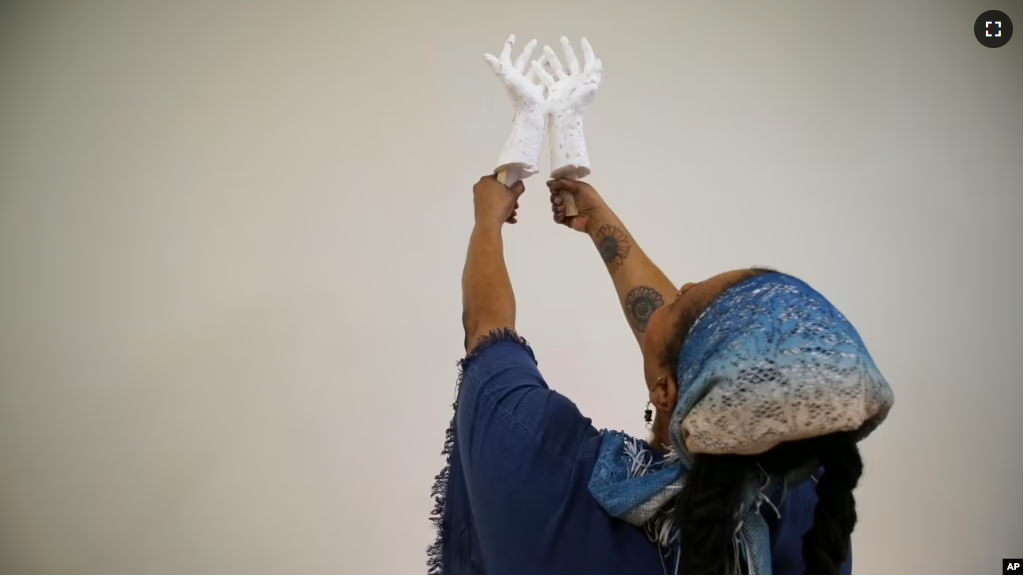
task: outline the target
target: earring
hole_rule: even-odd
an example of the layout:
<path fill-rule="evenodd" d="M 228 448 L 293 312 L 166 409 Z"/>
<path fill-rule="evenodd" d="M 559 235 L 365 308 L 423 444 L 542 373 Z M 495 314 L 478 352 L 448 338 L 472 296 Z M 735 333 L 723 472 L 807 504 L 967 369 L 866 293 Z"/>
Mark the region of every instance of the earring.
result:
<path fill-rule="evenodd" d="M 652 402 L 648 401 L 646 405 L 646 408 L 644 412 L 644 419 L 647 429 L 650 429 L 652 426 L 652 419 L 653 413 L 650 407 Z"/>

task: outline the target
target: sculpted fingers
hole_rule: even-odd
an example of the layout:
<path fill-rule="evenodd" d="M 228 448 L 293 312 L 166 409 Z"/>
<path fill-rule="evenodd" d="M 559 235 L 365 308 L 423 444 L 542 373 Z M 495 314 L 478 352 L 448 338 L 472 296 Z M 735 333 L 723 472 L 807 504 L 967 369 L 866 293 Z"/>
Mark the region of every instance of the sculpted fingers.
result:
<path fill-rule="evenodd" d="M 584 67 L 588 68 L 592 67 L 597 60 L 592 47 L 586 38 L 583 38 L 581 44 L 584 57 Z"/>
<path fill-rule="evenodd" d="M 566 36 L 562 36 L 560 40 L 561 42 L 563 53 L 566 59 L 566 64 L 568 68 L 569 74 L 578 74 L 580 71 L 580 67 L 578 59 L 570 42 Z"/>
<path fill-rule="evenodd" d="M 511 65 L 511 57 L 512 49 L 514 45 L 515 41 L 515 35 L 511 34 L 506 41 L 504 46 L 500 55 L 500 59 L 503 63 Z"/>
<path fill-rule="evenodd" d="M 529 42 L 515 61 L 514 68 L 521 74 L 526 72 L 526 68 L 530 60 L 530 58 L 538 42 L 534 39 Z"/>
<path fill-rule="evenodd" d="M 484 54 L 484 59 L 487 64 L 496 75 L 503 76 L 502 64 L 498 58 L 490 54 Z"/>
<path fill-rule="evenodd" d="M 565 74 L 561 63 L 554 51 L 549 46 L 545 46 L 543 50 L 543 55 L 551 70 L 551 74 L 555 80 L 561 79 Z"/>
<path fill-rule="evenodd" d="M 543 68 L 537 60 L 531 61 L 531 69 L 534 73 L 542 82 L 544 84 L 549 87 L 553 86 L 556 82 L 555 78 Z"/>
<path fill-rule="evenodd" d="M 541 83 L 540 79 L 537 75 L 536 70 L 531 66 L 529 70 L 525 76 L 526 80 L 530 83 L 537 84 Z"/>

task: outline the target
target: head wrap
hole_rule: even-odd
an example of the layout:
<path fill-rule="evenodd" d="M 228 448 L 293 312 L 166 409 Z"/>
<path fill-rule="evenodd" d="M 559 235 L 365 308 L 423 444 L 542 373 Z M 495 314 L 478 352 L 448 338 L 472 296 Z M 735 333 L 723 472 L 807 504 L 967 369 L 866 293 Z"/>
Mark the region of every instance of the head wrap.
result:
<path fill-rule="evenodd" d="M 606 432 L 590 484 L 591 492 L 608 514 L 646 528 L 649 535 L 664 549 L 678 548 L 673 520 L 665 507 L 680 492 L 694 454 L 762 454 L 781 443 L 846 431 L 862 440 L 885 419 L 894 401 L 892 390 L 879 372 L 856 330 L 830 302 L 802 281 L 784 274 L 768 273 L 745 280 L 722 293 L 703 311 L 686 336 L 679 357 L 677 376 L 678 400 L 670 421 L 671 454 L 658 459 L 637 440 L 619 432 Z M 767 524 L 758 509 L 787 485 L 807 480 L 814 467 L 781 477 L 752 481 L 739 511 L 740 526 L 735 543 L 751 573 L 771 573 L 771 561 Z"/>

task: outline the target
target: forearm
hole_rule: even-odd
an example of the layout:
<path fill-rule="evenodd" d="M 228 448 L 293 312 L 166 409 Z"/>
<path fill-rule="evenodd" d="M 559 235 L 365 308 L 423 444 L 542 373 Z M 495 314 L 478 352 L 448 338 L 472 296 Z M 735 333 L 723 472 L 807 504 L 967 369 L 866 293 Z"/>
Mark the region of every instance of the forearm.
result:
<path fill-rule="evenodd" d="M 663 272 L 648 258 L 621 221 L 610 208 L 603 208 L 592 217 L 588 232 L 610 275 L 617 293 L 620 304 L 637 341 L 641 343 L 651 314 L 674 297 L 676 288 Z"/>
<path fill-rule="evenodd" d="M 480 337 L 497 328 L 515 328 L 515 300 L 503 253 L 503 244 L 500 227 L 494 226 L 475 226 L 471 236 L 462 280 L 463 294 L 463 322 L 466 335 L 466 348 L 468 353 Z"/>

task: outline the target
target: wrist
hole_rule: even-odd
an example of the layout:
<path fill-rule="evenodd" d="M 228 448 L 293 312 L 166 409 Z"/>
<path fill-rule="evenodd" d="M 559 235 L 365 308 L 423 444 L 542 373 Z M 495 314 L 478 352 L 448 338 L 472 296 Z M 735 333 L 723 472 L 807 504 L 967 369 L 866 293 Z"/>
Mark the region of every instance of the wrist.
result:
<path fill-rule="evenodd" d="M 552 176 L 557 177 L 571 175 L 576 178 L 582 178 L 590 173 L 590 163 L 586 145 L 582 114 L 570 109 L 564 109 L 549 113 L 547 120 Z"/>
<path fill-rule="evenodd" d="M 504 223 L 485 218 L 477 217 L 475 221 L 472 233 L 473 235 L 477 235 L 481 234 L 486 235 L 500 234 Z"/>
<path fill-rule="evenodd" d="M 591 209 L 590 216 L 587 221 L 585 233 L 593 238 L 599 229 L 604 225 L 609 224 L 621 226 L 621 222 L 619 222 L 617 217 L 611 209 L 607 205 L 600 201 L 597 206 Z"/>

